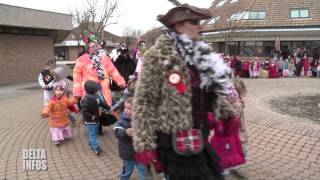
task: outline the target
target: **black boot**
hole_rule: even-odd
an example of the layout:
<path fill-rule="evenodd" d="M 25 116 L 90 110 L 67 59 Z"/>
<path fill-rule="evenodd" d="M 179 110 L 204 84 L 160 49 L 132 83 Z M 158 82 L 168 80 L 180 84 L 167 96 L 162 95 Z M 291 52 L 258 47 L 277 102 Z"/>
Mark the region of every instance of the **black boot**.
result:
<path fill-rule="evenodd" d="M 103 136 L 104 134 L 103 129 L 101 123 L 99 123 L 98 128 L 98 134 L 99 136 Z"/>

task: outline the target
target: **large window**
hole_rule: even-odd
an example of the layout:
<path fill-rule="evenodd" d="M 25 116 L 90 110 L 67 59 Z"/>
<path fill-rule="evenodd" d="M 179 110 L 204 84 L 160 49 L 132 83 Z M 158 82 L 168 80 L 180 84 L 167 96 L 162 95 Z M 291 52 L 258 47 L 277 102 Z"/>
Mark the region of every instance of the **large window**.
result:
<path fill-rule="evenodd" d="M 228 44 L 228 52 L 225 51 L 225 42 L 219 43 L 219 51 L 222 52 L 227 53 L 230 55 L 239 55 L 245 57 L 256 57 L 254 56 L 261 57 L 271 57 L 274 50 L 275 42 L 273 41 L 229 41 Z"/>
<path fill-rule="evenodd" d="M 262 57 L 270 57 L 274 48 L 275 45 L 273 41 L 245 41 L 240 43 L 240 55 L 242 56 L 251 57 L 255 56 Z"/>
<path fill-rule="evenodd" d="M 303 18 L 308 18 L 310 17 L 309 10 L 310 9 L 291 9 L 291 11 L 290 18 L 294 19 Z"/>
<path fill-rule="evenodd" d="M 294 52 L 296 48 L 301 48 L 303 50 L 309 51 L 308 52 L 310 56 L 313 56 L 313 52 L 316 50 L 320 50 L 320 41 L 281 41 L 281 51 L 284 51 L 288 53 L 288 55 L 293 53 Z"/>

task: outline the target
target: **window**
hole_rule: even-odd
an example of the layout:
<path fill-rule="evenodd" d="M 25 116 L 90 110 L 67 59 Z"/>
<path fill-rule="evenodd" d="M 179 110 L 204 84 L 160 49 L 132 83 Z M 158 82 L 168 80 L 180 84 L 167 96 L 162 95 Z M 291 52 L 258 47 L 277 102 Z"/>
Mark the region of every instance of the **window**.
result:
<path fill-rule="evenodd" d="M 231 0 L 230 4 L 231 3 L 235 3 L 239 1 L 240 0 Z"/>
<path fill-rule="evenodd" d="M 266 11 L 252 11 L 250 12 L 249 13 L 249 19 L 251 20 L 262 19 L 266 19 Z"/>
<path fill-rule="evenodd" d="M 292 19 L 303 18 L 308 18 L 310 17 L 309 10 L 310 9 L 292 9 L 291 12 L 290 16 Z"/>
<path fill-rule="evenodd" d="M 253 20 L 266 19 L 266 11 L 247 11 L 239 13 L 238 13 L 231 15 L 231 16 L 228 20 L 228 21 L 243 20 Z"/>
<path fill-rule="evenodd" d="M 225 4 L 227 0 L 221 0 L 216 6 L 216 7 L 220 7 L 224 5 Z"/>
<path fill-rule="evenodd" d="M 219 17 L 214 17 L 207 23 L 210 25 L 214 24 L 214 23 L 220 19 L 220 15 Z"/>
<path fill-rule="evenodd" d="M 234 21 L 244 19 L 248 19 L 249 15 L 249 12 L 247 11 L 244 12 L 236 13 L 230 16 L 227 21 Z"/>

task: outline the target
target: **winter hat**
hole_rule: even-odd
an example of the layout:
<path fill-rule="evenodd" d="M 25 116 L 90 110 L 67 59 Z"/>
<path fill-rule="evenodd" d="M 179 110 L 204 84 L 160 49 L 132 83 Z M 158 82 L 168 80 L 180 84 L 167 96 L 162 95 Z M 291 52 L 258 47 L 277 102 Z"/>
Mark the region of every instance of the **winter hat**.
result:
<path fill-rule="evenodd" d="M 55 81 L 59 81 L 65 79 L 66 75 L 65 76 L 65 71 L 63 67 L 58 67 L 56 68 L 55 68 L 53 72 L 55 80 Z"/>
<path fill-rule="evenodd" d="M 53 91 L 54 93 L 57 89 L 61 90 L 65 90 L 64 89 L 63 85 L 59 84 L 58 84 L 53 87 Z"/>
<path fill-rule="evenodd" d="M 84 85 L 85 90 L 87 94 L 94 94 L 98 91 L 101 90 L 101 86 L 96 82 L 92 80 L 87 80 Z"/>

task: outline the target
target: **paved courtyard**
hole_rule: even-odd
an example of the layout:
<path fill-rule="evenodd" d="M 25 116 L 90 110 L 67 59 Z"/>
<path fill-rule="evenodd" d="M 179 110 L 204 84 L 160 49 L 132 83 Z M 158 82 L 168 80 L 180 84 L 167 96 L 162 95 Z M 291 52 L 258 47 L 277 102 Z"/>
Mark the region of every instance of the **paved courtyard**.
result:
<path fill-rule="evenodd" d="M 0 179 L 100 179 L 111 180 L 118 179 L 118 175 L 121 169 L 121 161 L 118 156 L 116 142 L 111 128 L 106 128 L 104 137 L 98 137 L 104 153 L 98 157 L 89 150 L 85 130 L 78 115 L 78 120 L 73 128 L 74 138 L 57 147 L 51 143 L 46 119 L 40 117 L 42 106 L 42 94 L 40 89 L 19 86 L 15 87 L 0 87 Z M 320 80 L 300 78 L 302 79 L 253 79 L 244 80 L 248 88 L 248 94 L 246 98 L 246 108 L 245 113 L 249 134 L 249 150 L 246 164 L 240 169 L 245 175 L 247 179 L 257 180 L 262 179 L 271 179 L 288 180 L 297 179 L 316 180 L 320 179 L 320 123 L 275 112 L 269 107 L 268 100 L 283 96 L 298 95 L 320 94 Z M 23 171 L 22 153 L 23 149 L 46 149 L 48 171 Z M 320 106 L 315 106 L 314 111 L 320 112 Z M 227 180 L 236 179 L 232 175 Z"/>

